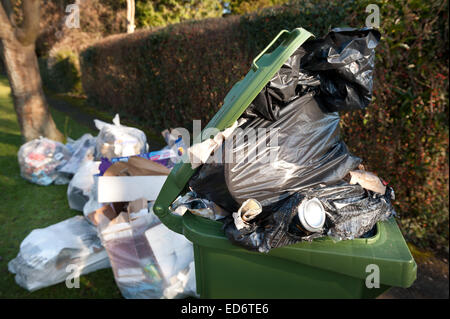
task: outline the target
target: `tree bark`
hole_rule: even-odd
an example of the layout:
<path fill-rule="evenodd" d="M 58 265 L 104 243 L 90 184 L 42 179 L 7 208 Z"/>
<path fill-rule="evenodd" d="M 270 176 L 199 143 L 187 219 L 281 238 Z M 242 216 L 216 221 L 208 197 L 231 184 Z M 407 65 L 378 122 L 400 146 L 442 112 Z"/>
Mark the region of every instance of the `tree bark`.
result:
<path fill-rule="evenodd" d="M 63 141 L 64 137 L 57 128 L 50 114 L 45 96 L 42 87 L 42 83 L 35 51 L 35 41 L 38 31 L 36 27 L 36 16 L 31 18 L 26 16 L 35 13 L 28 10 L 36 10 L 36 0 L 24 0 L 24 12 L 25 20 L 21 28 L 14 27 L 14 24 L 9 21 L 5 21 L 7 16 L 0 3 L 0 27 L 1 25 L 4 33 L 0 33 L 1 42 L 0 51 L 2 52 L 4 64 L 11 88 L 14 105 L 21 131 L 25 141 L 28 141 L 43 136 L 56 141 Z"/>

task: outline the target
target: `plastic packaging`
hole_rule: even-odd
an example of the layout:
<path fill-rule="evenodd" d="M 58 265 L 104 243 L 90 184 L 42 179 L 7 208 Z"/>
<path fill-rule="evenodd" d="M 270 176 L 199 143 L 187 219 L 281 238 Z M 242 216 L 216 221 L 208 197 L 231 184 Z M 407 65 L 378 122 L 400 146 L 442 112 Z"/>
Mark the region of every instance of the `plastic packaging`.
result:
<path fill-rule="evenodd" d="M 260 214 L 253 221 L 249 222 L 247 227 L 242 229 L 237 228 L 233 219 L 228 216 L 224 221 L 224 229 L 227 236 L 232 242 L 248 249 L 263 252 L 267 252 L 271 249 L 288 245 L 304 240 L 310 240 L 325 236 L 330 236 L 337 240 L 346 240 L 361 237 L 372 230 L 378 221 L 387 219 L 395 213 L 391 202 L 395 197 L 392 187 L 388 187 L 385 195 L 366 190 L 359 185 L 353 185 L 342 181 L 333 185 L 321 186 L 296 193 L 283 201 L 279 202 L 273 212 Z M 315 229 L 314 232 L 305 231 L 304 225 L 298 216 L 299 207 L 314 199 L 319 201 L 326 214 L 326 219 L 321 230 Z"/>
<path fill-rule="evenodd" d="M 171 206 L 171 210 L 179 212 L 179 214 L 183 215 L 187 209 L 193 214 L 214 220 L 217 220 L 225 217 L 230 214 L 224 210 L 219 206 L 209 200 L 198 198 L 195 192 L 189 192 L 182 196 L 178 197 Z"/>
<path fill-rule="evenodd" d="M 99 203 L 97 194 L 98 192 L 98 176 L 94 174 L 93 179 L 93 184 L 88 195 L 88 200 L 84 206 L 83 207 L 83 215 L 88 219 L 88 215 L 102 208 L 105 204 L 106 203 Z"/>
<path fill-rule="evenodd" d="M 94 175 L 99 174 L 99 168 L 100 162 L 86 161 L 80 167 L 76 173 L 73 177 L 68 186 L 67 193 L 68 202 L 71 209 L 74 209 L 79 211 L 83 211 L 84 205 L 88 202 L 91 189 L 94 184 Z"/>
<path fill-rule="evenodd" d="M 59 169 L 59 172 L 70 174 L 74 175 L 77 172 L 81 165 L 87 161 L 93 161 L 94 157 L 96 138 L 89 134 L 85 134 L 77 140 L 68 142 L 66 146 L 72 154 L 72 155 L 69 161 Z"/>
<path fill-rule="evenodd" d="M 75 216 L 59 223 L 42 229 L 35 229 L 24 239 L 20 246 L 20 251 L 16 258 L 9 262 L 8 267 L 10 272 L 16 274 L 15 279 L 20 286 L 30 291 L 33 291 L 65 281 L 70 274 L 83 275 L 100 269 L 107 268 L 110 266 L 107 254 L 102 246 L 96 230 L 83 216 Z M 75 265 L 75 271 L 73 268 L 67 269 L 68 265 Z"/>
<path fill-rule="evenodd" d="M 18 160 L 22 177 L 34 183 L 46 186 L 54 182 L 58 184 L 64 184 L 70 182 L 63 173 L 58 172 L 59 168 L 66 164 L 72 155 L 64 144 L 45 138 L 41 137 L 30 141 L 21 146 L 18 153 Z"/>
<path fill-rule="evenodd" d="M 99 229 L 103 243 L 109 255 L 116 282 L 124 298 L 141 299 L 179 298 L 189 296 L 195 296 L 195 274 L 193 268 L 193 248 L 191 243 L 182 236 L 170 231 L 166 226 L 162 225 L 156 215 L 146 210 L 142 210 L 130 214 L 122 213 L 111 222 L 99 224 Z"/>
<path fill-rule="evenodd" d="M 100 131 L 96 141 L 96 158 L 106 157 L 110 159 L 114 157 L 131 156 L 148 152 L 148 146 L 146 136 L 141 130 L 134 128 L 121 125 L 119 116 L 117 113 L 113 120 L 113 124 L 109 124 L 96 119 L 94 121 L 96 126 Z"/>

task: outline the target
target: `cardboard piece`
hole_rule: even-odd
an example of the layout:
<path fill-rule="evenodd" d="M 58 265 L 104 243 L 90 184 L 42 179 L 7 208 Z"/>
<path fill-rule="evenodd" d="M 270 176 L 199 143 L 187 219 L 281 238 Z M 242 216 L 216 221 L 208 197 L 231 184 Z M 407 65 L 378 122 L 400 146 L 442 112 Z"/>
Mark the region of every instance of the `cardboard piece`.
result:
<path fill-rule="evenodd" d="M 151 160 L 146 159 L 138 156 L 131 156 L 127 162 L 117 162 L 111 165 L 105 172 L 103 176 L 165 176 L 169 175 L 170 169 L 162 165 Z"/>
<path fill-rule="evenodd" d="M 147 209 L 148 211 L 148 206 L 147 199 L 143 198 L 139 198 L 139 199 L 132 201 L 128 204 L 127 210 L 128 214 L 137 213 L 141 211 L 143 209 Z"/>
<path fill-rule="evenodd" d="M 156 199 L 162 188 L 167 176 L 100 176 L 98 179 L 98 202 L 103 203 L 126 202 L 133 201 L 140 198 L 144 198 L 149 201 L 157 200 Z"/>
<path fill-rule="evenodd" d="M 114 219 L 117 215 L 115 211 L 111 205 L 106 205 L 102 207 L 91 213 L 87 215 L 88 219 L 96 226 L 100 224 L 103 221 L 110 221 Z"/>
<path fill-rule="evenodd" d="M 133 156 L 126 162 L 117 162 L 113 164 L 105 171 L 104 175 L 98 178 L 98 202 L 103 203 L 130 202 L 142 198 L 149 201 L 156 199 L 170 171 L 170 170 L 162 165 L 138 156 Z"/>

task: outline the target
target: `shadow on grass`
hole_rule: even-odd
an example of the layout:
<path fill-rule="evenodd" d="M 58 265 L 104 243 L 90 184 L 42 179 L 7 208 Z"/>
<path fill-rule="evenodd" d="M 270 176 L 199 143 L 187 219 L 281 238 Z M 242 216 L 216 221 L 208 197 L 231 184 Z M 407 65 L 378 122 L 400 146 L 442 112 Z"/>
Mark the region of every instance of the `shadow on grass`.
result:
<path fill-rule="evenodd" d="M 6 144 L 14 146 L 21 145 L 22 143 L 22 135 L 7 133 L 0 131 L 0 144 Z M 0 121 L 0 127 L 2 127 L 4 121 L 1 118 Z"/>

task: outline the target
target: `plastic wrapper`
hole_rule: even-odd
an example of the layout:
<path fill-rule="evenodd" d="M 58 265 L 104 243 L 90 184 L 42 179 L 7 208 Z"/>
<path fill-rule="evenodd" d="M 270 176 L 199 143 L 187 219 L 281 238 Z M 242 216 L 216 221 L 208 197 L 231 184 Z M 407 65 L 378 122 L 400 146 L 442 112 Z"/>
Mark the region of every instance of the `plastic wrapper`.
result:
<path fill-rule="evenodd" d="M 195 296 L 195 272 L 192 268 L 193 260 L 193 245 L 181 235 L 176 234 L 160 223 L 159 219 L 151 212 L 141 210 L 132 214 L 121 213 L 117 218 L 108 223 L 100 223 L 99 229 L 103 243 L 108 253 L 116 282 L 123 296 L 130 299 L 145 299 L 178 298 L 189 296 Z"/>
<path fill-rule="evenodd" d="M 94 184 L 94 175 L 99 174 L 99 166 L 100 162 L 86 161 L 81 166 L 73 177 L 68 186 L 67 193 L 68 202 L 71 209 L 74 209 L 79 211 L 83 211 L 84 205 L 89 201 L 89 195 Z"/>
<path fill-rule="evenodd" d="M 99 159 L 103 157 L 110 159 L 115 157 L 130 156 L 148 152 L 148 146 L 146 136 L 141 130 L 134 128 L 121 125 L 119 116 L 117 113 L 113 120 L 113 124 L 109 124 L 98 120 L 94 120 L 96 126 L 100 131 L 96 141 L 96 158 Z"/>
<path fill-rule="evenodd" d="M 197 196 L 194 192 L 189 192 L 182 196 L 178 197 L 171 206 L 171 210 L 179 212 L 180 215 L 184 214 L 188 210 L 192 213 L 196 215 L 215 220 L 221 219 L 229 215 L 229 213 L 214 203 L 208 200 L 199 198 Z"/>
<path fill-rule="evenodd" d="M 67 163 L 70 159 L 72 154 L 71 153 L 64 144 L 42 137 L 29 141 L 21 146 L 18 153 L 18 160 L 22 177 L 34 183 L 45 186 L 53 183 L 60 184 L 65 184 L 69 182 L 69 180 L 65 174 L 58 172 L 58 169 Z"/>
<path fill-rule="evenodd" d="M 83 164 L 88 161 L 93 161 L 94 157 L 96 138 L 89 134 L 85 134 L 77 140 L 73 141 L 67 143 L 66 146 L 72 154 L 72 155 L 68 162 L 59 169 L 59 172 L 70 174 L 74 175 Z"/>
<path fill-rule="evenodd" d="M 146 153 L 136 155 L 136 156 L 150 160 L 166 167 L 167 168 L 172 168 L 179 159 L 179 155 L 171 149 L 163 149 L 163 150 Z M 122 157 L 117 157 L 109 159 L 107 158 L 101 158 L 100 173 L 101 177 L 111 165 L 117 162 L 128 162 L 131 156 L 124 156 Z"/>
<path fill-rule="evenodd" d="M 88 200 L 83 207 L 83 215 L 87 218 L 89 214 L 96 211 L 97 210 L 102 208 L 105 204 L 103 203 L 99 203 L 98 200 L 98 176 L 94 174 L 93 179 L 93 183 L 87 196 Z"/>
<path fill-rule="evenodd" d="M 293 194 L 322 184 L 331 185 L 343 179 L 349 171 L 357 168 L 362 161 L 351 154 L 340 137 L 338 111 L 342 111 L 365 108 L 370 101 L 372 90 L 372 76 L 374 64 L 374 49 L 379 39 L 378 31 L 366 29 L 335 29 L 324 39 L 308 41 L 291 56 L 253 101 L 241 117 L 249 119 L 242 127 L 237 129 L 229 139 L 234 142 L 224 144 L 219 155 L 214 154 L 214 159 L 203 165 L 199 171 L 191 178 L 189 186 L 201 197 L 212 201 L 230 212 L 235 212 L 245 200 L 252 198 L 260 202 L 266 211 L 270 211 L 275 204 Z M 265 134 L 258 133 L 258 129 L 266 129 Z"/>
<path fill-rule="evenodd" d="M 102 246 L 96 230 L 83 216 L 76 216 L 46 228 L 33 230 L 23 241 L 20 246 L 20 251 L 16 258 L 9 262 L 8 267 L 10 272 L 16 274 L 15 279 L 20 286 L 30 291 L 33 291 L 65 281 L 68 276 L 73 273 L 73 269 L 67 272 L 67 266 L 72 265 L 76 266 L 75 273 L 81 275 L 86 274 L 101 269 L 110 267 L 108 257 L 105 250 Z"/>
<path fill-rule="evenodd" d="M 246 228 L 238 229 L 233 218 L 227 217 L 224 222 L 224 229 L 227 236 L 232 242 L 248 249 L 263 252 L 267 252 L 271 249 L 293 244 L 303 240 L 310 240 L 326 236 L 330 236 L 337 240 L 347 240 L 362 237 L 371 232 L 378 221 L 384 220 L 395 214 L 391 201 L 394 197 L 393 189 L 388 186 L 384 195 L 364 189 L 359 185 L 352 185 L 342 181 L 334 185 L 321 186 L 296 193 L 285 200 L 279 202 L 272 212 L 263 213 L 255 217 Z M 324 207 L 326 214 L 326 220 L 321 232 L 310 233 L 299 230 L 295 225 L 298 221 L 298 208 L 302 201 L 316 197 Z"/>

